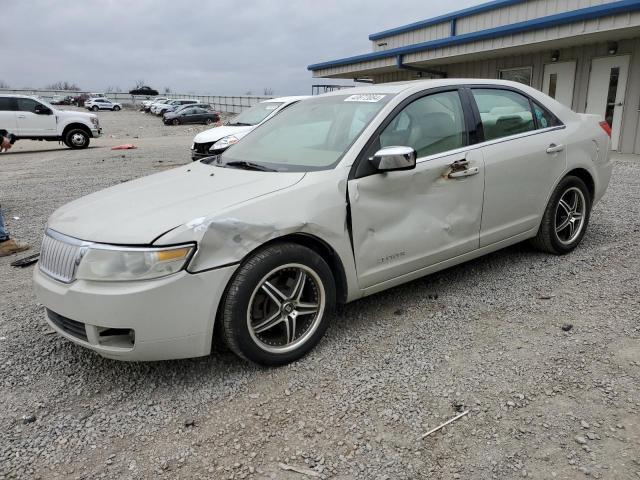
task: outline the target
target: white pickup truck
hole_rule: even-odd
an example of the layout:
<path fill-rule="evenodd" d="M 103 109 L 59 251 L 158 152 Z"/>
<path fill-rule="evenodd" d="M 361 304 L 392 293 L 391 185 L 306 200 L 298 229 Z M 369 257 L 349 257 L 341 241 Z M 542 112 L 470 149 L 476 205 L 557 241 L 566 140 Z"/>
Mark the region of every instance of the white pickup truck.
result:
<path fill-rule="evenodd" d="M 60 141 L 72 149 L 88 148 L 91 138 L 98 138 L 102 134 L 98 118 L 95 114 L 66 110 L 60 110 L 38 97 L 9 94 L 0 94 L 0 129 L 4 129 L 14 134 L 17 139 L 24 139 L 54 141 Z"/>

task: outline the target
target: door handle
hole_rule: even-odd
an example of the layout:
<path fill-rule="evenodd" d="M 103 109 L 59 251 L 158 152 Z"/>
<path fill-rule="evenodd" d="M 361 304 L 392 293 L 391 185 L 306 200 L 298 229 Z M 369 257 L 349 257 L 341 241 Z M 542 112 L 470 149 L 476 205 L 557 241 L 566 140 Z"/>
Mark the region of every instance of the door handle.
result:
<path fill-rule="evenodd" d="M 479 172 L 479 168 L 477 167 L 472 167 L 464 170 L 455 171 L 448 174 L 449 179 L 450 178 L 459 178 L 466 177 L 478 174 Z"/>
<path fill-rule="evenodd" d="M 557 145 L 553 143 L 549 145 L 550 146 L 546 149 L 546 153 L 550 154 L 557 153 L 563 151 L 565 147 L 562 144 L 558 145 Z"/>
<path fill-rule="evenodd" d="M 18 115 L 18 118 L 25 118 L 25 115 Z"/>

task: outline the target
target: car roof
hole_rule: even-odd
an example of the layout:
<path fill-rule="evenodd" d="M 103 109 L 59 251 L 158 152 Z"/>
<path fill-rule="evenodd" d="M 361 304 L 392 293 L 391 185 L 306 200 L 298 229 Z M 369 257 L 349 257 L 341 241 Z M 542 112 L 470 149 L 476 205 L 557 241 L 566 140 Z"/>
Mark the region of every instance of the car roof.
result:
<path fill-rule="evenodd" d="M 13 94 L 0 94 L 0 97 L 5 97 L 24 98 L 28 98 L 35 99 L 39 97 L 36 95 L 31 95 Z"/>

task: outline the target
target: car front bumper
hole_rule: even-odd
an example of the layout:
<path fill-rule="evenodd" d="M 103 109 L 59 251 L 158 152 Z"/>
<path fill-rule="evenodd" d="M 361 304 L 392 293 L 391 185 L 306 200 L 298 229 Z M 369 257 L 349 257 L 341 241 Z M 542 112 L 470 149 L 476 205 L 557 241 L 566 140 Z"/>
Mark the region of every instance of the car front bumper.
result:
<path fill-rule="evenodd" d="M 102 134 L 102 129 L 100 128 L 95 128 L 90 130 L 93 138 L 97 138 L 101 136 Z"/>
<path fill-rule="evenodd" d="M 130 361 L 144 361 L 163 360 L 203 356 L 210 353 L 216 312 L 226 286 L 236 267 L 230 266 L 195 274 L 184 271 L 164 278 L 146 281 L 128 282 L 94 282 L 77 280 L 70 284 L 61 283 L 49 277 L 36 268 L 34 272 L 34 281 L 36 296 L 46 309 L 46 321 L 56 332 L 75 343 L 93 350 L 107 358 Z"/>

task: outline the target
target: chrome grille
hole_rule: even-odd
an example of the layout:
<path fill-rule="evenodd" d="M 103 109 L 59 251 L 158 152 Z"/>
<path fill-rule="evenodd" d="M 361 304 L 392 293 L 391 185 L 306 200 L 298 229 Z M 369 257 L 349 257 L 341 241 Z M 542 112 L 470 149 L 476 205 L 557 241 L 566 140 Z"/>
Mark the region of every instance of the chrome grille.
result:
<path fill-rule="evenodd" d="M 51 277 L 59 281 L 66 283 L 71 283 L 75 278 L 75 274 L 78 263 L 82 256 L 82 250 L 83 242 L 73 238 L 68 237 L 51 230 L 47 230 L 43 239 L 39 261 L 39 267 L 42 272 Z"/>

